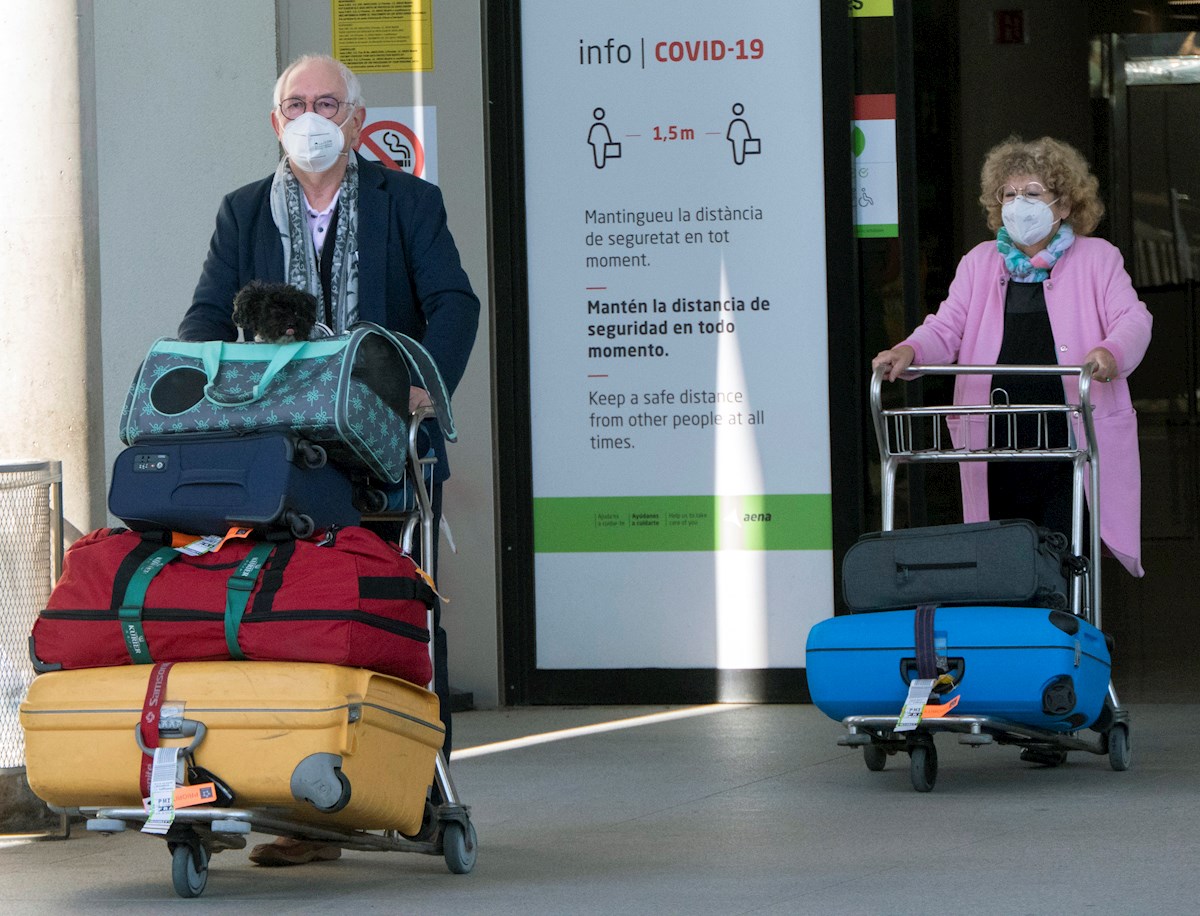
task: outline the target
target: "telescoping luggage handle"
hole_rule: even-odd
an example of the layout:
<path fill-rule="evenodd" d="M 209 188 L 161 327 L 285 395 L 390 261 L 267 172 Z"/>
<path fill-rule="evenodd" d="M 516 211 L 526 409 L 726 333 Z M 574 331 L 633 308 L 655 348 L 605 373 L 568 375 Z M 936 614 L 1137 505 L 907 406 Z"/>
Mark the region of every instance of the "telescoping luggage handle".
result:
<path fill-rule="evenodd" d="M 145 597 L 151 582 L 170 562 L 182 555 L 174 547 L 164 547 L 154 552 L 134 570 L 126 589 L 118 613 L 123 636 L 132 661 L 136 664 L 154 664 L 142 624 Z M 237 636 L 252 590 L 276 545 L 267 541 L 256 544 L 238 566 L 226 584 L 226 602 L 224 614 L 225 637 L 230 656 L 236 660 L 247 660 L 238 643 Z"/>
<path fill-rule="evenodd" d="M 973 376 L 1013 375 L 1075 377 L 1077 398 L 1067 398 L 1063 403 L 1019 405 L 991 403 L 884 407 L 882 394 L 885 366 L 873 369 L 870 384 L 870 403 L 880 456 L 882 529 L 889 532 L 893 527 L 897 470 L 903 464 L 936 462 L 957 463 L 1053 459 L 1073 462 L 1071 553 L 1092 558 L 1086 576 L 1071 591 L 1071 611 L 1100 627 L 1101 585 L 1099 557 L 1101 552 L 1099 500 L 1090 505 L 1088 532 L 1084 533 L 1084 474 L 1090 492 L 1098 493 L 1100 469 L 1089 389 L 1097 365 L 1090 362 L 1080 366 L 1050 365 L 911 365 L 903 378 L 914 378 L 924 375 Z M 1067 427 L 1071 438 L 1068 448 L 1051 448 L 1043 441 L 1030 448 L 996 449 L 988 442 L 981 447 L 968 439 L 961 448 L 942 434 L 942 423 L 953 417 L 965 418 L 1028 415 L 1043 417 L 1058 413 L 1070 418 Z M 930 441 L 921 443 L 916 430 L 926 428 Z"/>

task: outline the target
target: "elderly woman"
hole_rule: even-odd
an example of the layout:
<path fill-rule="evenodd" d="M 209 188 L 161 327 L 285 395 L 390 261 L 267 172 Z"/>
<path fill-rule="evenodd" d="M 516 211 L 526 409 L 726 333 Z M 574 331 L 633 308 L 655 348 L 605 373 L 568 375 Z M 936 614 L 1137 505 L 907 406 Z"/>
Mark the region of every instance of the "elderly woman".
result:
<path fill-rule="evenodd" d="M 989 152 L 982 168 L 980 200 L 996 238 L 978 245 L 961 260 L 946 300 L 907 339 L 874 357 L 873 367 L 885 367 L 888 381 L 902 376 L 911 364 L 1033 365 L 1037 364 L 1096 365 L 1092 398 L 1097 444 L 1101 455 L 1100 514 L 1102 543 L 1132 575 L 1141 576 L 1140 479 L 1136 418 L 1126 380 L 1144 357 L 1150 340 L 1152 317 L 1135 292 L 1119 251 L 1106 241 L 1090 236 L 1104 213 L 1096 179 L 1077 150 L 1049 137 L 1026 143 L 1012 136 Z M 961 469 L 965 521 L 1020 517 L 1069 533 L 1071 468 L 1067 462 L 1008 463 L 965 463 Z M 1063 403 L 1069 378 L 958 376 L 954 403 L 987 403 L 993 386 L 1005 388 L 1011 403 Z M 955 443 L 987 444 L 987 417 L 955 417 L 949 423 Z M 1065 424 L 1050 436 L 1065 438 Z"/>

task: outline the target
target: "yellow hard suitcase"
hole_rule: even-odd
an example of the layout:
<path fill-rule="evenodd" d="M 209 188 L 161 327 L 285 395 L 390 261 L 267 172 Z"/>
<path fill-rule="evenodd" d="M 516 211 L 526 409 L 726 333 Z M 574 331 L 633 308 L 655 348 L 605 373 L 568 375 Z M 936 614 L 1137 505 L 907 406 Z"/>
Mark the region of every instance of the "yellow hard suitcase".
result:
<path fill-rule="evenodd" d="M 436 695 L 412 684 L 363 669 L 313 663 L 212 661 L 176 663 L 168 672 L 161 708 L 161 747 L 190 747 L 190 763 L 234 793 L 229 805 L 255 809 L 271 818 L 337 828 L 392 830 L 407 836 L 419 832 L 444 735 Z M 49 672 L 36 677 L 19 712 L 26 737 L 26 766 L 31 789 L 47 803 L 66 808 L 89 806 L 142 806 L 139 777 L 144 756 L 139 730 L 151 665 Z"/>

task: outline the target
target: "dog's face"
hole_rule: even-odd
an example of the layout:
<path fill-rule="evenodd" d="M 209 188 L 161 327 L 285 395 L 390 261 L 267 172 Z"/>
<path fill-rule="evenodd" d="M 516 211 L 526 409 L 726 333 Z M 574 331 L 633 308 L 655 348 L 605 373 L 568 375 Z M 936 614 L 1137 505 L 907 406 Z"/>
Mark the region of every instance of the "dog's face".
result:
<path fill-rule="evenodd" d="M 257 342 L 286 343 L 309 340 L 316 322 L 318 302 L 314 296 L 289 284 L 252 281 L 235 296 L 232 318 L 239 327 L 253 330 Z"/>

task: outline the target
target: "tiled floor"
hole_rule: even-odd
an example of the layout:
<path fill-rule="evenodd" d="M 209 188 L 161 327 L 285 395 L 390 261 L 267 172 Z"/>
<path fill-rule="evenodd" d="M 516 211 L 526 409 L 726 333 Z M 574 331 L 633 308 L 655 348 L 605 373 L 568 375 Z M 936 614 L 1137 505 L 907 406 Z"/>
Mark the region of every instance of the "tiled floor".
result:
<path fill-rule="evenodd" d="M 1194 737 L 1200 729 L 1200 705 L 1133 707 L 1134 764 L 1127 772 L 1112 772 L 1106 758 L 1081 754 L 1050 770 L 1019 762 L 1015 747 L 968 748 L 940 735 L 940 776 L 931 794 L 912 791 L 906 757 L 892 758 L 883 772 L 868 772 L 859 752 L 836 746 L 843 729 L 810 706 L 723 706 L 679 712 L 628 708 L 539 708 L 465 713 L 455 721 L 463 750 L 453 769 L 481 838 L 477 866 L 469 876 L 450 875 L 438 859 L 390 853 L 347 852 L 340 861 L 272 871 L 249 864 L 245 851 L 224 851 L 214 858 L 204 896 L 187 902 L 174 897 L 164 842 L 134 833 L 105 837 L 83 835 L 64 841 L 0 845 L 0 909 L 6 914 L 217 912 L 221 913 L 586 914 L 819 914 L 823 916 L 912 912 L 1033 913 L 1194 913 L 1200 893 L 1196 812 L 1200 810 L 1200 763 Z M 602 721 L 616 724 L 596 733 L 577 728 Z M 497 743 L 534 735 L 536 743 Z"/>

